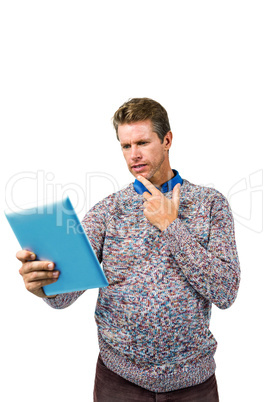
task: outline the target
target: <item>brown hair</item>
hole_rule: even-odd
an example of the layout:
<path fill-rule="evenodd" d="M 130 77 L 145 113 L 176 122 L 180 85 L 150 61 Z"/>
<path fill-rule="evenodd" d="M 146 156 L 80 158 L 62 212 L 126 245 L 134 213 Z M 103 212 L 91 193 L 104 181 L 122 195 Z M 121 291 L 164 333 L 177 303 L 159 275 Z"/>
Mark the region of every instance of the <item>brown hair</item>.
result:
<path fill-rule="evenodd" d="M 113 117 L 113 124 L 116 131 L 117 138 L 118 140 L 118 126 L 124 124 L 129 124 L 134 122 L 143 121 L 149 119 L 152 123 L 153 131 L 157 134 L 160 139 L 162 143 L 166 134 L 170 131 L 170 126 L 167 112 L 159 103 L 151 99 L 147 98 L 132 98 L 123 104 L 115 113 Z"/>

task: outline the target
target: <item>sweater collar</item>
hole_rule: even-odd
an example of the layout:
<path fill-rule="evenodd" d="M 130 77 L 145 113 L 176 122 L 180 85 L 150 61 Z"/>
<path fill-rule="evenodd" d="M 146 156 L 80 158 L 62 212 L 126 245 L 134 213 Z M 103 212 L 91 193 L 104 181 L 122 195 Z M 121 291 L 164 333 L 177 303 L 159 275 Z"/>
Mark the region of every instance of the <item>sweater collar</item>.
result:
<path fill-rule="evenodd" d="M 168 181 L 163 184 L 160 188 L 156 187 L 163 193 L 167 193 L 166 192 L 172 191 L 176 184 L 180 183 L 181 185 L 183 184 L 183 180 L 179 174 L 175 169 L 172 169 L 173 173 L 174 173 L 174 177 Z M 136 179 L 134 183 L 133 184 L 134 188 L 138 194 L 142 194 L 146 191 L 150 193 L 151 194 L 147 189 L 141 182 Z"/>

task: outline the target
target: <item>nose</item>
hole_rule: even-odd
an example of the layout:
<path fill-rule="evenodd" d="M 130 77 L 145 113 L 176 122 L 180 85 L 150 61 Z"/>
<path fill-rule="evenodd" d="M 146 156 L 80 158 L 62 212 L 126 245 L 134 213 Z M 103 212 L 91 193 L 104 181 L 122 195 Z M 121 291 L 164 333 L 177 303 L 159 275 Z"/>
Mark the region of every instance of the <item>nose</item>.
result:
<path fill-rule="evenodd" d="M 131 160 L 134 161 L 135 161 L 141 158 L 141 153 L 139 148 L 135 145 L 134 144 L 131 148 Z"/>

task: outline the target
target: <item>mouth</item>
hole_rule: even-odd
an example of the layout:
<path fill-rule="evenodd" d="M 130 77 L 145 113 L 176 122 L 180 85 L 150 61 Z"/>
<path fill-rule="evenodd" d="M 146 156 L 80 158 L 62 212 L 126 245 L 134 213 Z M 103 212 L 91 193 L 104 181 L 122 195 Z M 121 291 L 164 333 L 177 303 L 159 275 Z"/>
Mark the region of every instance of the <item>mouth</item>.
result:
<path fill-rule="evenodd" d="M 138 164 L 134 165 L 131 167 L 135 172 L 139 172 L 143 171 L 146 166 L 146 164 Z"/>

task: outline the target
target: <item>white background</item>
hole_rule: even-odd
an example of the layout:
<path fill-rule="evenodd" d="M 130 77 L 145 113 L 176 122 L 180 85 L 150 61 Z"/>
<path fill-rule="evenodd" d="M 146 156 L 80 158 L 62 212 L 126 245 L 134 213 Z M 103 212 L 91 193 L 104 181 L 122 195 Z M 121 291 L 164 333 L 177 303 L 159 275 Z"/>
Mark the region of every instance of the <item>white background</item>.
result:
<path fill-rule="evenodd" d="M 168 111 L 174 138 L 170 154 L 172 167 L 178 169 L 181 176 L 196 184 L 214 186 L 229 199 L 235 217 L 236 237 L 242 272 L 242 280 L 237 301 L 229 310 L 221 311 L 214 306 L 211 327 L 219 345 L 216 353 L 217 377 L 221 402 L 267 401 L 266 381 L 267 375 L 267 222 L 264 210 L 267 194 L 267 124 L 268 62 L 267 55 L 267 1 L 150 1 L 70 1 L 66 0 L 22 1 L 1 1 L 0 17 L 1 177 L 1 210 L 0 217 L 1 243 L 1 376 L 0 399 L 6 402 L 21 400 L 34 401 L 91 401 L 98 348 L 94 312 L 97 290 L 88 291 L 72 306 L 65 310 L 54 310 L 26 291 L 18 270 L 21 264 L 14 258 L 19 246 L 4 216 L 3 209 L 37 200 L 42 197 L 60 196 L 67 191 L 74 201 L 80 218 L 96 201 L 128 184 L 132 178 L 126 167 L 111 124 L 111 118 L 116 109 L 130 97 L 150 97 L 160 102 Z"/>

